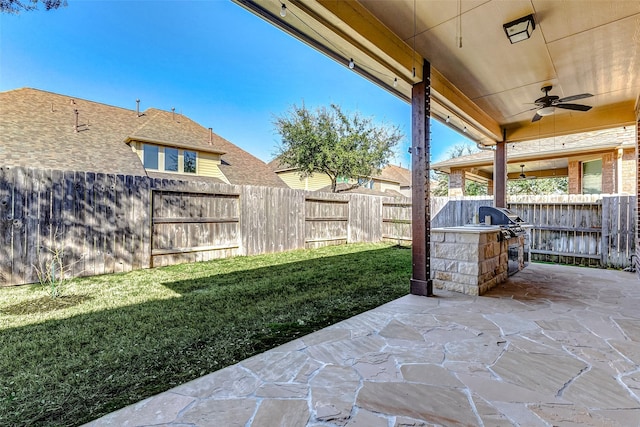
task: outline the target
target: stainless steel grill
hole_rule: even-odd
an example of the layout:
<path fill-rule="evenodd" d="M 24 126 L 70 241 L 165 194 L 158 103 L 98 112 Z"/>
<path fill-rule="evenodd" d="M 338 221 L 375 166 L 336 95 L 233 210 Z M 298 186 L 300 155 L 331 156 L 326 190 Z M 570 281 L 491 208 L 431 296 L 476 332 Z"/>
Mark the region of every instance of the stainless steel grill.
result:
<path fill-rule="evenodd" d="M 523 227 L 525 223 L 519 216 L 508 209 L 488 206 L 481 206 L 479 209 L 479 219 L 480 223 L 484 223 L 487 225 L 497 225 L 504 229 L 509 230 L 512 237 L 527 234 Z"/>
<path fill-rule="evenodd" d="M 523 221 L 519 216 L 508 209 L 488 206 L 483 206 L 479 208 L 479 222 L 488 225 L 494 225 L 499 226 L 504 239 L 509 242 L 508 249 L 508 257 L 509 261 L 508 274 L 512 275 L 519 271 L 520 267 L 519 262 L 519 257 L 521 242 L 515 237 L 524 236 L 523 255 L 524 266 L 528 265 L 529 259 L 529 235 L 525 229 L 531 227 Z"/>

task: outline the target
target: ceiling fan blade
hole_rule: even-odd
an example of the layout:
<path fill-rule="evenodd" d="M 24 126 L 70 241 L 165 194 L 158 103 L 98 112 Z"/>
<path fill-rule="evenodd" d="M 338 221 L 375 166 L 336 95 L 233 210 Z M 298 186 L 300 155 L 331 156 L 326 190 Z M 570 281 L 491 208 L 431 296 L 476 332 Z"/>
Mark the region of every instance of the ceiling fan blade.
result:
<path fill-rule="evenodd" d="M 592 107 L 590 106 L 578 104 L 562 103 L 563 104 L 558 104 L 554 105 L 554 107 L 572 110 L 583 111 L 587 111 L 591 109 Z"/>
<path fill-rule="evenodd" d="M 518 115 L 526 113 L 530 111 L 538 110 L 540 108 L 539 106 L 535 106 L 535 107 L 524 110 L 512 115 L 505 117 L 505 119 L 509 119 Z"/>
<path fill-rule="evenodd" d="M 536 122 L 540 120 L 543 117 L 541 116 L 537 113 L 533 116 L 532 121 L 532 122 Z"/>
<path fill-rule="evenodd" d="M 582 93 L 584 94 L 579 94 L 559 99 L 555 102 L 561 103 L 582 99 L 590 97 L 594 96 L 593 95 L 589 93 Z"/>

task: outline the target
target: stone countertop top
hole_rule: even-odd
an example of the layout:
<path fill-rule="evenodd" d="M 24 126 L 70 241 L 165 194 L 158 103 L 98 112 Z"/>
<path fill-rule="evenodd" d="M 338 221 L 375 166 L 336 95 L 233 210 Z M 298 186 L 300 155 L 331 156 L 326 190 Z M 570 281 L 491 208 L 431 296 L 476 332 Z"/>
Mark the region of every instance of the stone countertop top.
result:
<path fill-rule="evenodd" d="M 451 227 L 433 228 L 430 232 L 446 232 L 469 233 L 477 234 L 486 233 L 500 231 L 500 226 L 494 225 L 470 224 L 470 225 Z"/>

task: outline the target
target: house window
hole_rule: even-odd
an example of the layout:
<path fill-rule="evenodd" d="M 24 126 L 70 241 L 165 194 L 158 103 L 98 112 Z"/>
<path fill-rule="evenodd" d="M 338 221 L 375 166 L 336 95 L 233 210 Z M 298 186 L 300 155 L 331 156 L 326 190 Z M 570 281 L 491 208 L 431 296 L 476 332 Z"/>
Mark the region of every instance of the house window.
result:
<path fill-rule="evenodd" d="M 159 168 L 158 160 L 159 154 L 159 147 L 153 145 L 143 144 L 143 164 L 146 169 L 158 170 Z"/>
<path fill-rule="evenodd" d="M 142 144 L 142 158 L 145 169 L 150 170 L 154 170 L 167 172 L 188 173 L 196 174 L 197 170 L 197 152 L 169 147 L 165 147 L 149 144 Z"/>
<path fill-rule="evenodd" d="M 165 163 L 164 168 L 165 171 L 169 171 L 178 172 L 179 158 L 178 153 L 178 149 L 174 148 L 164 147 L 164 159 Z"/>
<path fill-rule="evenodd" d="M 183 159 L 184 157 L 184 172 L 187 173 L 196 173 L 196 152 L 184 150 Z"/>
<path fill-rule="evenodd" d="M 365 178 L 358 178 L 358 183 L 362 188 L 373 189 L 373 180 Z"/>
<path fill-rule="evenodd" d="M 591 161 L 582 163 L 582 194 L 600 194 L 602 191 L 602 159 Z"/>

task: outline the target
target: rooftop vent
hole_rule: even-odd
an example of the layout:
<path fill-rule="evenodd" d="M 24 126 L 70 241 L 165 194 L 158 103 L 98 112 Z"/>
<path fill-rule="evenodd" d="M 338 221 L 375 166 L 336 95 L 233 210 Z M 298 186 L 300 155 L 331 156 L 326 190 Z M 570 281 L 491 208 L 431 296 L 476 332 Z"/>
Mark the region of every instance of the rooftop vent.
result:
<path fill-rule="evenodd" d="M 140 104 L 140 99 L 136 99 L 136 111 L 137 117 L 140 117 L 140 112 L 139 108 Z"/>
<path fill-rule="evenodd" d="M 207 128 L 209 129 L 209 145 L 213 145 L 213 134 L 212 129 L 211 127 Z"/>

